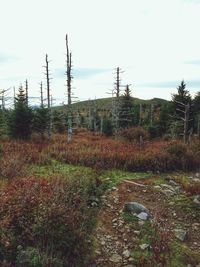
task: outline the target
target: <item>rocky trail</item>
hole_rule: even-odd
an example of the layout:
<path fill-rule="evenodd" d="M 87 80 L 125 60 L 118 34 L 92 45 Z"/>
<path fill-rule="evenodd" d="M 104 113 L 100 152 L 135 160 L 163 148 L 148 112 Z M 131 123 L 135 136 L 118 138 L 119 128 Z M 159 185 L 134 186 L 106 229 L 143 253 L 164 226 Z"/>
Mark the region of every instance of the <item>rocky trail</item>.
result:
<path fill-rule="evenodd" d="M 119 267 L 124 266 L 128 267 L 139 266 L 162 266 L 179 267 L 183 266 L 190 267 L 200 267 L 200 205 L 199 196 L 187 196 L 179 184 L 174 181 L 172 177 L 167 177 L 165 181 L 159 184 L 155 184 L 156 178 L 152 177 L 147 179 L 134 180 L 134 182 L 126 180 L 121 183 L 118 187 L 114 187 L 106 192 L 102 197 L 102 206 L 99 216 L 99 220 L 95 235 L 95 249 L 94 258 L 91 267 L 99 266 L 100 267 Z M 134 212 L 131 205 L 139 205 L 140 211 Z"/>

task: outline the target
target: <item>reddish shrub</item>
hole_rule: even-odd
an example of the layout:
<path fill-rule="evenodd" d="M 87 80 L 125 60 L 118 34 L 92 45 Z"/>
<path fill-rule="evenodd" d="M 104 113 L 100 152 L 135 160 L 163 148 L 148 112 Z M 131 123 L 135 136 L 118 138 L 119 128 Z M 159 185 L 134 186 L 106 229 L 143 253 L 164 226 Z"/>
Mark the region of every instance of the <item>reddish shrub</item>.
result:
<path fill-rule="evenodd" d="M 0 190 L 0 231 L 1 235 L 0 246 L 0 261 L 7 260 L 11 262 L 15 262 L 19 248 L 24 249 L 31 247 L 39 249 L 41 255 L 45 253 L 47 260 L 57 258 L 63 261 L 63 266 L 83 266 L 88 254 L 88 240 L 93 229 L 95 220 L 94 209 L 88 208 L 89 190 L 90 185 L 80 179 L 81 178 L 71 181 L 67 181 L 56 179 L 49 181 L 48 180 L 29 177 L 29 178 L 14 180 L 6 186 Z"/>

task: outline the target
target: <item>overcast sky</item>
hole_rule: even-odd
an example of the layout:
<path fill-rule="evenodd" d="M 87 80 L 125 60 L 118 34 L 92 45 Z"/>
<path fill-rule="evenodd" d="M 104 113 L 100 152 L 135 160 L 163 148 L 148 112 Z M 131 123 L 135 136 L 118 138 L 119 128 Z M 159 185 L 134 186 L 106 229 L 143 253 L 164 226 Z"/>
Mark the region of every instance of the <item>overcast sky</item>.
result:
<path fill-rule="evenodd" d="M 121 76 L 123 85 L 132 83 L 133 96 L 146 99 L 157 97 L 171 99 L 171 93 L 176 92 L 176 88 L 183 78 L 192 94 L 200 90 L 200 0 L 16 0 L 0 0 L 0 88 L 4 89 L 15 86 L 18 88 L 20 83 L 23 83 L 28 78 L 31 96 L 39 96 L 39 81 L 45 82 L 44 75 L 45 53 L 49 55 L 52 78 L 52 95 L 56 98 L 66 99 L 65 74 L 65 34 L 68 33 L 70 49 L 72 53 L 73 63 L 73 81 L 74 93 L 80 100 L 97 98 L 110 96 L 106 93 L 113 88 L 114 76 L 114 68 L 119 67 L 124 71 Z"/>

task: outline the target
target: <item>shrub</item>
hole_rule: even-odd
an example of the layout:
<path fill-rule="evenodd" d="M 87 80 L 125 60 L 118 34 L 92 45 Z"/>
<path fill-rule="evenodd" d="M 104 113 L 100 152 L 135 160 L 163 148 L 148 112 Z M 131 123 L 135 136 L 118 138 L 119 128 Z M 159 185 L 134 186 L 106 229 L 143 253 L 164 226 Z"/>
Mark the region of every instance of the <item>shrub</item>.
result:
<path fill-rule="evenodd" d="M 103 119 L 102 132 L 107 136 L 111 136 L 113 134 L 113 130 L 112 121 L 110 119 L 106 118 Z"/>
<path fill-rule="evenodd" d="M 6 186 L 0 189 L 0 233 L 1 237 L 0 244 L 0 261 L 6 260 L 14 264 L 17 262 L 19 266 L 44 266 L 85 266 L 89 252 L 91 248 L 88 242 L 95 225 L 95 221 L 96 209 L 88 206 L 91 196 L 94 192 L 93 188 L 95 183 L 84 179 L 78 178 L 74 180 L 53 179 L 49 181 L 45 179 L 41 179 L 32 177 L 21 179 L 13 180 Z M 34 262 L 38 264 L 33 265 Z"/>
<path fill-rule="evenodd" d="M 12 154 L 8 153 L 4 153 L 0 160 L 0 178 L 3 179 L 1 178 L 11 179 L 23 175 L 24 171 L 24 167 L 25 161 L 21 156 L 19 153 L 14 153 Z"/>
<path fill-rule="evenodd" d="M 174 169 L 187 171 L 192 170 L 198 168 L 199 164 L 199 160 L 196 156 L 193 150 L 191 150 L 189 146 L 183 143 L 179 142 L 174 142 L 170 143 L 166 150 L 167 152 L 171 157 L 172 164 L 174 165 Z"/>
<path fill-rule="evenodd" d="M 147 140 L 149 137 L 148 131 L 145 128 L 141 127 L 129 127 L 131 128 L 124 129 L 120 131 L 120 136 L 124 138 L 125 140 L 130 141 L 135 141 L 139 142 L 140 141 L 140 137 L 142 137 L 143 140 Z"/>

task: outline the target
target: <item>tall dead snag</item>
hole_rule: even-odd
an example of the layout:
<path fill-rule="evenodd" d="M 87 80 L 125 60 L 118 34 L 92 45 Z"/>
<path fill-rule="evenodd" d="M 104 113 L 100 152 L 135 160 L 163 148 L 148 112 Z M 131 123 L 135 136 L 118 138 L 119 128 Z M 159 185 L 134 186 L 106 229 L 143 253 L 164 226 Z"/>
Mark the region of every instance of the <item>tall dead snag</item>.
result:
<path fill-rule="evenodd" d="M 117 67 L 116 72 L 116 76 L 115 80 L 116 80 L 114 84 L 115 85 L 112 96 L 113 97 L 112 102 L 112 115 L 113 125 L 115 133 L 115 136 L 119 136 L 118 135 L 120 124 L 120 84 L 121 80 L 120 79 L 120 75 L 121 71 L 119 67 Z"/>
<path fill-rule="evenodd" d="M 45 68 L 45 72 L 47 87 L 47 107 L 49 112 L 47 113 L 49 114 L 48 119 L 48 137 L 50 141 L 52 134 L 52 123 L 51 112 L 51 108 L 50 91 L 50 81 L 49 64 L 48 56 L 46 53 L 45 61 L 46 63 Z"/>
<path fill-rule="evenodd" d="M 72 141 L 73 128 L 72 127 L 72 115 L 73 117 L 72 110 L 72 92 L 71 88 L 72 74 L 71 75 L 72 69 L 72 54 L 73 53 L 69 52 L 68 39 L 68 37 L 66 33 L 66 49 L 67 53 L 66 64 L 67 70 L 66 68 L 67 84 L 67 94 L 68 98 L 67 113 L 67 141 L 70 142 Z"/>
<path fill-rule="evenodd" d="M 44 108 L 44 104 L 43 91 L 43 84 L 41 81 L 40 86 L 40 97 L 41 103 L 40 104 L 41 108 Z"/>
<path fill-rule="evenodd" d="M 184 143 L 187 143 L 188 137 L 189 128 L 188 130 L 189 122 L 193 119 L 190 119 L 190 107 L 191 107 L 189 103 L 185 104 L 181 102 L 177 101 L 174 101 L 181 106 L 180 107 L 184 108 L 183 109 L 179 108 L 176 109 L 176 110 L 181 112 L 182 114 L 182 116 L 180 117 L 183 122 L 183 139 Z"/>
<path fill-rule="evenodd" d="M 14 109 L 16 106 L 16 90 L 14 85 L 13 89 L 14 103 L 13 102 L 14 105 Z"/>
<path fill-rule="evenodd" d="M 28 81 L 26 78 L 25 85 L 25 89 L 26 103 L 28 107 Z"/>

